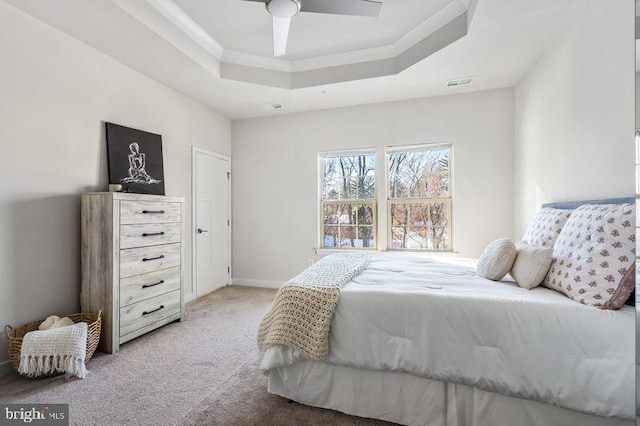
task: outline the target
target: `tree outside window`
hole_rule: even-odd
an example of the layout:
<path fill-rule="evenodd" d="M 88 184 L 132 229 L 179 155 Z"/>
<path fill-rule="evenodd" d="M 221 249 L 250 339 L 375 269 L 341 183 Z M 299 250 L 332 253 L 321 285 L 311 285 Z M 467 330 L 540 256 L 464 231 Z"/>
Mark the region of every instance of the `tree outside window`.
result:
<path fill-rule="evenodd" d="M 387 203 L 389 216 L 388 231 L 389 248 L 397 249 L 447 251 L 451 249 L 451 144 L 434 144 L 408 147 L 391 147 L 387 149 L 389 190 Z"/>
<path fill-rule="evenodd" d="M 344 153 L 320 153 L 322 194 L 321 205 L 321 247 L 326 248 L 357 249 L 374 249 L 377 245 L 375 229 L 376 221 L 375 156 L 375 152 L 371 151 Z"/>

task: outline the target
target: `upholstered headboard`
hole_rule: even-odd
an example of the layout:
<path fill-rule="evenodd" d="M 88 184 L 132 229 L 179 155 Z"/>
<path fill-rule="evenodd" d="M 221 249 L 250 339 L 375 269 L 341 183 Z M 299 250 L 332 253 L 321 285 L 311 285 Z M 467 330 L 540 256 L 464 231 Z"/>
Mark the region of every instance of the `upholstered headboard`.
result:
<path fill-rule="evenodd" d="M 575 209 L 581 205 L 586 204 L 624 204 L 628 203 L 633 204 L 637 201 L 634 197 L 627 197 L 625 198 L 616 198 L 596 200 L 573 201 L 569 202 L 565 202 L 547 203 L 542 205 L 542 207 L 546 207 L 560 209 L 566 209 L 570 210 Z M 635 304 L 635 289 L 627 300 L 626 304 L 634 306 Z"/>
<path fill-rule="evenodd" d="M 625 198 L 615 198 L 595 200 L 574 201 L 566 202 L 547 203 L 542 205 L 542 207 L 546 207 L 560 209 L 574 209 L 584 204 L 623 204 L 628 203 L 635 204 L 635 197 L 627 197 Z"/>

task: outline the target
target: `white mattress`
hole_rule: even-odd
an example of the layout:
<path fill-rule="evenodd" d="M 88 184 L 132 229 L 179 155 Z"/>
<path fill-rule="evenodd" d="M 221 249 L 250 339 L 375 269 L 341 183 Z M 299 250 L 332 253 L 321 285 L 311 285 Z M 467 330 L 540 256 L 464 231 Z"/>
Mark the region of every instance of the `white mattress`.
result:
<path fill-rule="evenodd" d="M 539 288 L 530 291 L 522 289 L 512 282 L 493 282 L 475 276 L 475 261 L 463 259 L 435 261 L 421 257 L 393 254 L 379 254 L 372 257 L 371 265 L 343 288 L 332 322 L 328 363 L 336 365 L 368 370 L 405 372 L 424 378 L 462 384 L 509 396 L 530 399 L 590 414 L 634 419 L 634 309 L 626 306 L 618 311 L 609 311 L 581 305 L 549 289 Z M 279 346 L 268 349 L 261 366 L 266 370 L 296 363 L 303 359 L 299 352 L 288 347 Z"/>

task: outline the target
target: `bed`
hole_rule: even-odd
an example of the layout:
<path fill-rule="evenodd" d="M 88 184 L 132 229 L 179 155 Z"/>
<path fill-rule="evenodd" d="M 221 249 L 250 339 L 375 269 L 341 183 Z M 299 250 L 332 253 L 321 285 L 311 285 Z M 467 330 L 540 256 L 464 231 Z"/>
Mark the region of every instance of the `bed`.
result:
<path fill-rule="evenodd" d="M 475 259 L 430 259 L 423 256 L 392 253 L 377 253 L 372 255 L 364 269 L 350 278 L 342 287 L 331 320 L 328 357 L 318 360 L 289 345 L 272 345 L 266 349 L 261 366 L 268 378 L 268 391 L 300 403 L 403 424 L 451 426 L 515 424 L 520 425 L 635 425 L 635 356 L 634 349 L 635 311 L 631 305 L 615 310 L 599 309 L 581 304 L 558 292 L 542 286 L 529 290 L 521 288 L 508 276 L 497 282 L 477 277 Z M 579 204 L 546 205 L 545 207 L 575 209 Z M 605 203 L 627 203 L 629 199 L 615 199 Z"/>

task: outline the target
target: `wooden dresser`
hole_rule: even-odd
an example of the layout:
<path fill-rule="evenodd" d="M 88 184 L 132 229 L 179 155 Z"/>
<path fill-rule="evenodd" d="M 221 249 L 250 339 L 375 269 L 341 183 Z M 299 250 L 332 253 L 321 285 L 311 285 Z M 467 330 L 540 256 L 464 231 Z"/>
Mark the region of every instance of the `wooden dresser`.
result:
<path fill-rule="evenodd" d="M 83 313 L 103 310 L 102 332 L 99 350 L 109 353 L 117 353 L 121 344 L 184 316 L 183 286 L 184 198 L 151 195 L 107 192 L 83 194 L 81 200 L 81 305 Z"/>

